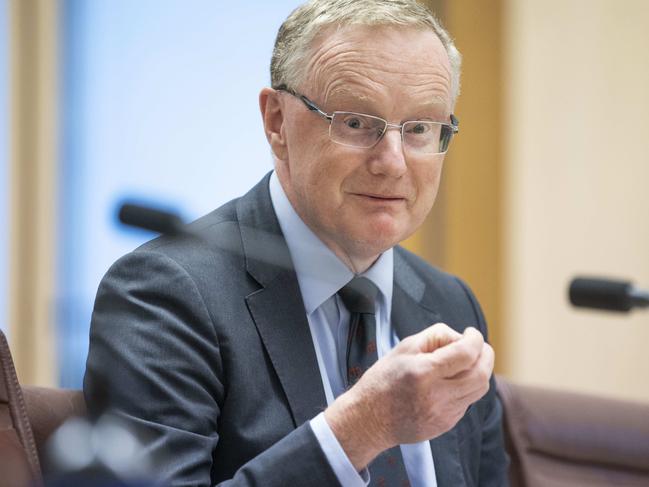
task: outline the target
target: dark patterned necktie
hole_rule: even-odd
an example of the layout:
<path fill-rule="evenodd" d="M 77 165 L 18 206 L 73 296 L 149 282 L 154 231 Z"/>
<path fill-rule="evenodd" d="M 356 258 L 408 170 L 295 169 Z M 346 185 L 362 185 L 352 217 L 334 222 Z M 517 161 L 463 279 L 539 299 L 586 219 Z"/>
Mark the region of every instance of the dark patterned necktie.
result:
<path fill-rule="evenodd" d="M 378 289 L 369 279 L 362 277 L 356 277 L 341 289 L 338 293 L 350 314 L 350 322 L 347 345 L 346 361 L 347 365 L 347 388 L 352 387 L 360 378 L 365 371 L 374 364 L 378 358 L 376 332 L 375 305 Z M 410 485 L 400 449 L 398 445 L 380 454 L 369 466 L 370 478 L 370 486 L 381 487 L 406 487 Z"/>

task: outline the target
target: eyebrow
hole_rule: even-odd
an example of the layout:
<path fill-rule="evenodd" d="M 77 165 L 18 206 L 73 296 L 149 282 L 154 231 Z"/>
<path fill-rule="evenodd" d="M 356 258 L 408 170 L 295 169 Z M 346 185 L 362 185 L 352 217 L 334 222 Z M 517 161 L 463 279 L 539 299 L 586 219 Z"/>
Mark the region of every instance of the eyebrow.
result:
<path fill-rule="evenodd" d="M 348 97 L 353 101 L 370 102 L 372 101 L 372 98 L 361 93 L 359 93 L 345 87 L 336 88 L 330 92 L 326 93 L 324 101 L 325 105 L 329 102 L 332 97 L 341 97 L 344 99 Z"/>
<path fill-rule="evenodd" d="M 373 103 L 373 98 L 345 87 L 341 87 L 333 90 L 327 94 L 324 100 L 325 105 L 329 104 L 332 97 L 339 97 L 343 98 L 340 102 L 344 103 L 348 101 L 353 102 L 360 102 L 364 104 L 368 104 L 367 109 L 372 109 L 369 105 Z M 440 106 L 444 107 L 448 104 L 448 100 L 442 96 L 436 95 L 430 100 L 417 106 L 417 111 L 422 111 L 434 109 L 439 109 Z"/>
<path fill-rule="evenodd" d="M 354 93 L 350 90 L 345 90 L 341 89 L 331 93 L 340 97 L 333 106 L 337 105 L 338 109 L 332 107 L 331 101 L 329 95 L 325 100 L 324 105 L 328 107 L 329 113 L 337 111 L 345 111 L 368 115 L 387 120 L 384 115 L 376 110 L 372 98 L 368 96 Z M 447 102 L 442 96 L 435 96 L 433 99 L 420 105 L 416 106 L 408 117 L 404 117 L 401 121 L 427 120 L 447 122 L 447 116 L 446 112 Z"/>
<path fill-rule="evenodd" d="M 420 106 L 423 108 L 428 108 L 437 107 L 440 105 L 444 105 L 445 107 L 448 103 L 448 100 L 440 95 L 435 95 L 432 100 L 425 103 Z"/>

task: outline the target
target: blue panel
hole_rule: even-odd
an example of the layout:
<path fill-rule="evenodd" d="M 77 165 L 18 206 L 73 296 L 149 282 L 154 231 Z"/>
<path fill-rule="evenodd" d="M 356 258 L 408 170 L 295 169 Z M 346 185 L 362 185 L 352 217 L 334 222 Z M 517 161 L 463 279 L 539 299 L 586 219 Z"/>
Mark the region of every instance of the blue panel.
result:
<path fill-rule="evenodd" d="M 8 284 L 9 272 L 8 265 L 9 223 L 9 199 L 10 195 L 8 177 L 9 179 L 8 160 L 9 155 L 8 142 L 8 80 L 9 76 L 7 47 L 9 43 L 8 32 L 8 18 L 7 14 L 8 6 L 7 0 L 0 0 L 0 329 L 6 332 L 8 328 Z"/>
<path fill-rule="evenodd" d="M 245 192 L 273 166 L 262 128 L 257 99 L 260 88 L 269 84 L 269 65 L 274 37 L 283 20 L 299 1 L 293 0 L 235 2 L 151 0 L 66 0 L 63 5 L 63 136 L 60 177 L 61 232 L 56 307 L 60 341 L 61 385 L 79 387 L 86 360 L 88 327 L 93 301 L 100 278 L 114 260 L 149 237 L 117 228 L 114 217 L 115 203 L 130 196 L 169 203 L 180 209 L 191 220 Z"/>

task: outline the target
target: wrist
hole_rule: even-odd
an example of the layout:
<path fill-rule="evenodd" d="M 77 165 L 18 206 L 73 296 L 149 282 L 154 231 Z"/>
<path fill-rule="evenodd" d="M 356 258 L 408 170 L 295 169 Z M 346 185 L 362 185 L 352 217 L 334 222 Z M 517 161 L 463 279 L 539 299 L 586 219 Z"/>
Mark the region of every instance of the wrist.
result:
<path fill-rule="evenodd" d="M 371 405 L 366 405 L 364 400 L 352 389 L 341 395 L 336 400 L 324 413 L 326 421 L 351 463 L 358 472 L 364 469 L 378 454 L 392 446 L 385 440 L 385 436 L 381 430 L 380 426 L 373 413 Z"/>

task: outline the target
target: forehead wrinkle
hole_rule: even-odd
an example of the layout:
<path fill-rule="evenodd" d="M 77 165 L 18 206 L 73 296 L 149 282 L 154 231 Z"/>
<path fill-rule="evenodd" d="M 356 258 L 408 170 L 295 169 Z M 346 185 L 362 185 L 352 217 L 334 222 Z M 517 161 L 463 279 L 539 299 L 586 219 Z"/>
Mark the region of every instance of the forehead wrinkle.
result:
<path fill-rule="evenodd" d="M 339 80 L 335 80 L 325 89 L 324 104 L 328 103 L 329 98 L 337 96 L 340 97 L 351 97 L 363 102 L 371 102 L 372 98 L 361 91 L 357 89 L 353 89 L 353 85 L 357 83 L 349 83 Z"/>
<path fill-rule="evenodd" d="M 385 83 L 377 81 L 367 74 L 361 74 L 355 71 L 341 71 L 337 77 L 330 77 L 317 88 L 319 93 L 324 93 L 324 101 L 326 105 L 333 96 L 349 96 L 364 102 L 376 101 L 376 96 L 372 93 L 380 93 L 385 91 Z M 428 107 L 437 107 L 441 104 L 448 105 L 450 100 L 449 85 L 443 77 L 436 76 L 428 78 L 419 76 L 415 79 L 395 80 L 400 87 L 410 92 L 410 97 L 414 99 L 418 97 L 425 100 L 420 106 L 422 110 Z"/>
<path fill-rule="evenodd" d="M 365 102 L 371 102 L 374 98 L 366 93 L 379 88 L 378 84 L 366 79 L 362 79 L 357 73 L 353 72 L 336 78 L 331 78 L 328 83 L 321 88 L 324 95 L 325 104 L 334 96 L 350 96 L 358 100 Z"/>
<path fill-rule="evenodd" d="M 427 48 L 423 50 L 420 44 L 416 44 L 412 50 L 398 51 L 390 45 L 385 49 L 375 47 L 371 44 L 361 44 L 353 37 L 333 37 L 322 37 L 313 46 L 312 55 L 308 63 L 307 76 L 308 83 L 313 89 L 312 96 L 317 97 L 326 104 L 334 95 L 350 95 L 357 100 L 375 102 L 377 98 L 390 93 L 392 87 L 396 87 L 427 100 L 421 107 L 428 105 L 439 108 L 439 103 L 450 104 L 451 76 L 450 66 L 446 55 Z"/>
<path fill-rule="evenodd" d="M 323 73 L 337 67 L 361 70 L 375 71 L 390 75 L 409 76 L 417 76 L 443 72 L 450 83 L 451 75 L 450 66 L 447 57 L 436 55 L 427 59 L 425 66 L 421 64 L 422 57 L 416 52 L 391 51 L 360 44 L 353 39 L 343 37 L 339 38 L 325 39 L 319 44 L 315 44 L 305 72 L 309 73 L 311 79 L 320 79 Z"/>
<path fill-rule="evenodd" d="M 353 52 L 345 52 L 334 55 L 327 59 L 323 57 L 319 58 L 321 62 L 313 62 L 311 73 L 317 77 L 319 73 L 326 73 L 330 71 L 339 69 L 351 71 L 364 72 L 403 77 L 422 77 L 443 74 L 450 82 L 450 68 L 443 63 L 435 64 L 418 65 L 414 69 L 415 63 L 413 60 L 397 59 L 391 56 L 386 56 L 380 55 L 375 58 L 371 58 L 371 53 L 363 53 L 359 51 Z"/>
<path fill-rule="evenodd" d="M 395 85 L 416 90 L 430 88 L 448 93 L 450 86 L 450 80 L 445 74 L 433 69 L 408 73 L 378 68 L 372 63 L 342 63 L 332 67 L 325 67 L 313 76 L 313 84 L 327 93 L 326 87 L 330 86 L 340 80 L 351 82 L 356 81 L 361 84 L 365 82 L 371 87 L 387 86 L 386 81 Z"/>

